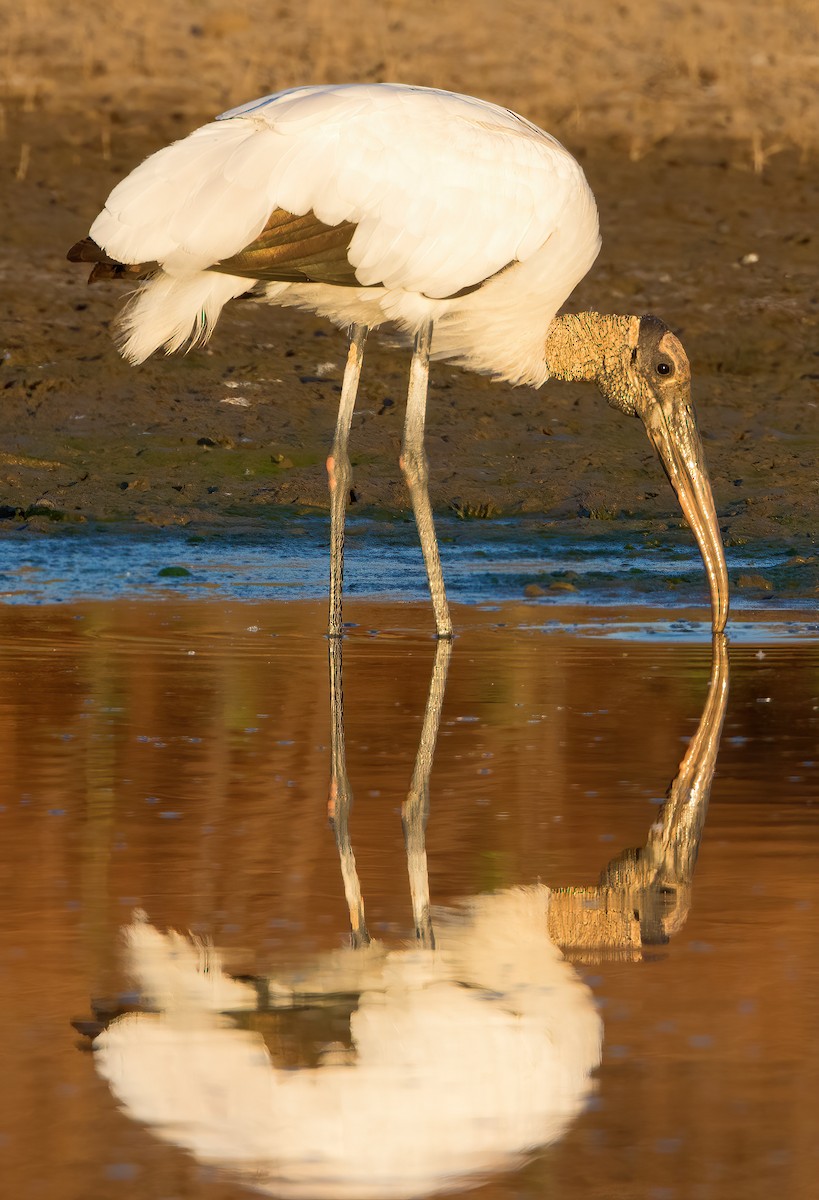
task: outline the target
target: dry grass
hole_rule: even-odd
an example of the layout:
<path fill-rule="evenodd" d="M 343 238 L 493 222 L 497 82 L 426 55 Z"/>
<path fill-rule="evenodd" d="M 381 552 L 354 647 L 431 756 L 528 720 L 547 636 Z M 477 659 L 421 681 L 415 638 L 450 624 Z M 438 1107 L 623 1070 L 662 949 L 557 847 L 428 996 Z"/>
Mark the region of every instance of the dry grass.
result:
<path fill-rule="evenodd" d="M 1 0 L 0 29 L 5 109 L 54 114 L 85 111 L 98 128 L 103 157 L 109 156 L 116 123 L 169 107 L 194 121 L 259 94 L 300 83 L 393 79 L 476 93 L 514 107 L 576 146 L 602 138 L 613 139 L 635 160 L 666 139 L 718 139 L 739 145 L 746 165 L 759 172 L 780 149 L 797 148 L 804 156 L 819 147 L 819 105 L 815 102 L 819 54 L 815 0 L 622 0 L 601 7 L 599 1 L 475 0 L 468 4 L 438 0 L 346 0 L 246 0 L 228 4 L 221 0 L 74 0 L 59 7 L 48 0 Z M 10 121 L 5 111 L 0 112 L 0 132 Z"/>

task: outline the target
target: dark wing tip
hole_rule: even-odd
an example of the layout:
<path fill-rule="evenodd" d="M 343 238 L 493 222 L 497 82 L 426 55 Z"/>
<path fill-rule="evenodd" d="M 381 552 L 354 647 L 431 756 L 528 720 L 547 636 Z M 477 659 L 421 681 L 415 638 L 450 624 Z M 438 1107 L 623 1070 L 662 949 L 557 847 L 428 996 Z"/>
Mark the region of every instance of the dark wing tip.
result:
<path fill-rule="evenodd" d="M 93 264 L 87 283 L 109 280 L 141 278 L 153 272 L 158 265 L 154 263 L 124 264 L 112 258 L 89 236 L 71 246 L 66 256 L 68 261 Z"/>
<path fill-rule="evenodd" d="M 105 261 L 106 257 L 101 248 L 89 237 L 85 238 L 75 243 L 69 250 L 66 256 L 68 261 L 75 262 L 88 262 L 93 263 Z"/>

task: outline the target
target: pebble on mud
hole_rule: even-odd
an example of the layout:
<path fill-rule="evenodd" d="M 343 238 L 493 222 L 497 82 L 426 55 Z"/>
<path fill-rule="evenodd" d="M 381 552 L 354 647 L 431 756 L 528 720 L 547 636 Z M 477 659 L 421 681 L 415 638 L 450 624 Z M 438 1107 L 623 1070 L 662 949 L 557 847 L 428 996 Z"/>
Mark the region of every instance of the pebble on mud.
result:
<path fill-rule="evenodd" d="M 560 580 L 549 583 L 547 589 L 536 583 L 530 583 L 524 587 L 523 593 L 526 598 L 535 598 L 543 596 L 550 592 L 574 592 L 577 590 L 573 583 L 564 580 Z"/>
<path fill-rule="evenodd" d="M 742 574 L 736 578 L 736 587 L 740 589 L 753 589 L 769 591 L 774 591 L 774 585 L 772 581 L 759 574 Z"/>

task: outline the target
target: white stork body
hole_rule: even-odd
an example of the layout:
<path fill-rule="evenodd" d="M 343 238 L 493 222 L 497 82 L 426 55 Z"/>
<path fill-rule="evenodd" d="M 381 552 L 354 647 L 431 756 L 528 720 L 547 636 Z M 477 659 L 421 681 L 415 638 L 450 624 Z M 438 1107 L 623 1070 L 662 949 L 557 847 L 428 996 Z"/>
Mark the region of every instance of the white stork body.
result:
<path fill-rule="evenodd" d="M 555 313 L 592 264 L 600 248 L 596 204 L 579 165 L 557 141 L 517 115 L 481 100 L 428 89 L 373 84 L 299 88 L 237 108 L 147 159 L 115 188 L 89 234 L 109 257 L 128 264 L 159 263 L 162 272 L 144 284 L 126 319 L 125 356 L 138 363 L 163 344 L 169 352 L 208 336 L 225 302 L 250 290 L 248 277 L 213 272 L 212 266 L 240 253 L 261 235 L 274 209 L 300 216 L 310 213 L 325 226 L 355 225 L 346 254 L 355 274 L 348 284 L 268 282 L 263 291 L 268 301 L 311 309 L 343 327 L 357 324 L 373 328 L 390 321 L 413 337 L 424 322 L 433 321 L 432 355 L 514 383 L 542 384 L 549 374 L 544 355 L 545 336 Z"/>
<path fill-rule="evenodd" d="M 344 514 L 352 477 L 347 446 L 367 331 L 388 323 L 414 342 L 401 461 L 417 521 L 439 637 L 452 634 L 428 491 L 428 470 L 423 443 L 429 358 L 443 359 L 512 383 L 539 386 L 550 377 L 593 380 L 613 406 L 642 418 L 698 541 L 710 582 L 713 628 L 722 630 L 727 616 L 727 576 L 718 525 L 690 396 L 690 373 L 684 349 L 657 318 L 609 317 L 594 313 L 557 317 L 557 310 L 593 263 L 600 246 L 596 205 L 580 166 L 556 140 L 516 114 L 484 101 L 430 89 L 387 84 L 299 87 L 235 109 L 147 159 L 114 189 L 86 239 L 71 249 L 69 259 L 96 263 L 90 279 L 135 276 L 141 284 L 121 317 L 122 353 L 138 364 L 162 345 L 168 353 L 207 340 L 226 301 L 247 293 L 269 303 L 307 308 L 352 331 L 333 447 L 327 462 L 331 495 L 330 636 L 340 636 Z"/>

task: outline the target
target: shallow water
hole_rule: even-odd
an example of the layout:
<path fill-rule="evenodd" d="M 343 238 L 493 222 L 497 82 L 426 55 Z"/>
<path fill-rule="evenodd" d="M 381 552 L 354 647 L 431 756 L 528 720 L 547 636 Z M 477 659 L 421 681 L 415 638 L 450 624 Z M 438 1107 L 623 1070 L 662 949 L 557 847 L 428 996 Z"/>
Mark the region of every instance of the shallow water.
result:
<path fill-rule="evenodd" d="M 240 1182 L 157 1137 L 120 1111 L 71 1024 L 103 997 L 108 1013 L 126 990 L 120 930 L 140 906 L 155 924 L 211 935 L 233 971 L 264 977 L 301 971 L 347 940 L 348 919 L 334 839 L 327 823 L 331 712 L 323 605 L 164 599 L 0 608 L 0 835 L 4 849 L 0 924 L 0 1040 L 6 1083 L 0 1094 L 0 1149 L 7 1194 L 29 1197 L 237 1198 L 250 1194 Z M 669 939 L 645 938 L 644 914 L 620 913 L 630 930 L 618 946 L 567 949 L 603 1020 L 603 1050 L 592 1093 L 555 1143 L 488 1177 L 492 1197 L 713 1197 L 812 1196 L 817 1166 L 815 1104 L 819 1059 L 816 1051 L 819 813 L 819 643 L 803 625 L 799 638 L 777 640 L 750 626 L 730 655 L 730 694 L 693 884 L 678 887 Z M 605 637 L 583 616 L 534 624 L 528 607 L 459 608 L 432 774 L 427 847 L 431 900 L 437 905 L 522 884 L 592 894 L 607 863 L 651 839 L 665 794 L 703 712 L 711 667 L 711 644 L 697 625 L 640 638 L 649 610 L 617 610 L 627 637 Z M 350 603 L 343 675 L 347 771 L 355 798 L 349 828 L 371 934 L 395 947 L 412 934 L 412 916 L 400 812 L 414 769 L 435 655 L 427 606 L 376 606 Z M 344 1036 L 344 1016 L 315 1017 L 308 1008 L 281 1037 L 299 1062 L 315 1055 L 315 1042 Z"/>
<path fill-rule="evenodd" d="M 258 520 L 238 538 L 235 533 L 190 534 L 173 530 L 154 530 L 137 535 L 104 526 L 64 528 L 60 534 L 33 538 L 28 531 L 0 538 L 0 599 L 7 604 L 35 604 L 168 595 L 193 599 L 298 600 L 323 598 L 328 589 L 328 520 L 325 514 L 284 509 L 261 525 Z M 601 522 L 574 522 L 573 533 L 558 532 L 540 517 L 468 521 L 435 516 L 449 599 L 471 605 L 526 600 L 534 619 L 556 607 L 655 605 L 667 621 L 683 608 L 699 608 L 707 620 L 708 594 L 700 555 L 688 529 L 656 537 L 640 531 L 601 533 Z M 769 613 L 782 623 L 797 614 L 811 637 L 819 632 L 815 601 L 819 580 L 816 556 L 800 554 L 781 540 L 773 544 L 762 541 L 727 548 L 733 615 Z M 406 516 L 396 519 L 351 518 L 346 525 L 345 594 L 422 602 L 428 594 L 415 524 Z"/>

